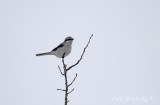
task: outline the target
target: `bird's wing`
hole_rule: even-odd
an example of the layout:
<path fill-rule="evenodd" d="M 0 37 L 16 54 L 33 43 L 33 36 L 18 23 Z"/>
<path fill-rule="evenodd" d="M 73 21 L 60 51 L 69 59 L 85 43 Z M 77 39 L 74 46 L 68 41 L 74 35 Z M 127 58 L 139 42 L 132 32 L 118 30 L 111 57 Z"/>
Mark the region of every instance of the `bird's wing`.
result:
<path fill-rule="evenodd" d="M 64 44 L 62 42 L 61 44 L 57 46 L 57 47 L 52 50 L 53 51 L 55 51 L 59 48 L 64 46 Z"/>

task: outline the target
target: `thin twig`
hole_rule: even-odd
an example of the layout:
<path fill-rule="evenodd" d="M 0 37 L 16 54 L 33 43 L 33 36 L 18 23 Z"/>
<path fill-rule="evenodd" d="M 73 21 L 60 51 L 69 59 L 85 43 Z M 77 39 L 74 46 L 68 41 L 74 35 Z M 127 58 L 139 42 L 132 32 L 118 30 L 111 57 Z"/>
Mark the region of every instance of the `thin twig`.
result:
<path fill-rule="evenodd" d="M 61 91 L 65 91 L 67 90 L 61 89 L 56 89 Z"/>
<path fill-rule="evenodd" d="M 68 71 L 69 70 L 78 64 L 79 64 L 79 63 L 82 59 L 86 49 L 87 48 L 89 44 L 91 39 L 93 37 L 93 33 L 91 36 L 91 37 L 90 37 L 88 42 L 85 48 L 84 49 L 82 54 L 80 58 L 75 64 L 71 66 L 66 69 Z"/>
<path fill-rule="evenodd" d="M 68 87 L 72 85 L 75 80 L 77 76 L 77 72 L 76 75 L 73 80 L 68 86 Z"/>
<path fill-rule="evenodd" d="M 58 68 L 61 74 L 64 76 L 64 72 L 63 74 L 59 65 Z"/>
<path fill-rule="evenodd" d="M 69 94 L 74 91 L 74 88 L 68 93 Z"/>

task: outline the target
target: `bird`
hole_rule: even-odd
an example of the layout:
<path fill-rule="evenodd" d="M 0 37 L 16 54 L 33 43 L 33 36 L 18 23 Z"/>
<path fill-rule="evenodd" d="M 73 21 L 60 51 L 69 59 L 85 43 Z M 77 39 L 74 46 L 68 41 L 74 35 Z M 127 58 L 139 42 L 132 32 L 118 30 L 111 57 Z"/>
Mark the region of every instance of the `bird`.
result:
<path fill-rule="evenodd" d="M 50 52 L 40 53 L 36 54 L 36 56 L 53 55 L 54 55 L 58 58 L 63 58 L 69 55 L 72 49 L 72 43 L 74 39 L 75 38 L 73 38 L 70 36 L 69 36 L 65 38 L 64 42 L 60 44 L 51 51 Z"/>

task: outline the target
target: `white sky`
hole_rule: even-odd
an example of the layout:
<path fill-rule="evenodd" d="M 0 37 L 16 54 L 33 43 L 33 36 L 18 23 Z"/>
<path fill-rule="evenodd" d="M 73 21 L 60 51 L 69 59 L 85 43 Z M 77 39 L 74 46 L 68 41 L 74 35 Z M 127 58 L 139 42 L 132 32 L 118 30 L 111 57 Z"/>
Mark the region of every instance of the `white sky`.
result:
<path fill-rule="evenodd" d="M 76 89 L 69 97 L 70 100 L 69 105 L 160 105 L 160 56 L 160 0 L 78 0 L 0 0 L 0 45 L 1 51 L 0 58 L 0 105 L 64 105 L 64 93 L 55 89 L 64 87 L 64 79 L 60 74 L 57 67 L 58 65 L 62 65 L 61 60 L 53 56 L 36 57 L 35 54 L 43 52 L 50 51 L 65 39 L 65 37 L 70 36 L 74 37 L 73 48 L 72 52 L 65 60 L 68 65 L 75 63 L 80 56 L 92 32 L 94 35 L 81 63 L 70 71 L 68 75 L 70 82 L 76 73 L 78 73 L 78 77 L 72 87 Z"/>

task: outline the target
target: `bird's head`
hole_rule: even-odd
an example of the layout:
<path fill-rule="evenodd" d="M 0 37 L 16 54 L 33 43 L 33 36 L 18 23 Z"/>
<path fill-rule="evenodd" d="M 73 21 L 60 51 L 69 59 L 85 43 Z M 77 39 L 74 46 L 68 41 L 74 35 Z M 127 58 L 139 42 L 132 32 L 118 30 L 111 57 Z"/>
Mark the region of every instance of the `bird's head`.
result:
<path fill-rule="evenodd" d="M 73 38 L 69 36 L 70 37 L 66 37 L 64 41 L 66 42 L 67 41 L 73 41 L 74 39 Z"/>
<path fill-rule="evenodd" d="M 66 37 L 64 41 L 65 44 L 67 45 L 71 45 L 74 39 L 73 38 L 69 36 L 70 37 Z"/>

